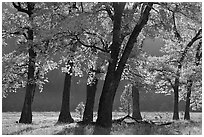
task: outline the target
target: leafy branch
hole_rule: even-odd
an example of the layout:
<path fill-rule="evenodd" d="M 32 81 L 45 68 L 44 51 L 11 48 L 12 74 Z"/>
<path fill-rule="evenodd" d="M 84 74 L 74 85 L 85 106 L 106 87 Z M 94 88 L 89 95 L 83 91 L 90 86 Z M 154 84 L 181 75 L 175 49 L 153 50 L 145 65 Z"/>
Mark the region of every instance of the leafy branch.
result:
<path fill-rule="evenodd" d="M 111 7 L 108 5 L 106 5 L 105 10 L 105 12 L 106 10 L 108 14 L 112 21 L 114 21 L 114 17 L 112 11 L 111 12 Z"/>
<path fill-rule="evenodd" d="M 200 29 L 197 33 L 191 40 L 187 45 L 183 52 L 182 53 L 181 57 L 179 61 L 179 63 L 180 65 L 182 61 L 183 63 L 184 57 L 185 59 L 186 53 L 187 53 L 189 48 L 193 45 L 194 42 L 202 38 L 202 36 L 200 36 L 200 35 L 202 31 L 202 29 Z"/>
<path fill-rule="evenodd" d="M 101 36 L 98 34 L 93 32 L 89 32 L 84 30 L 84 32 L 90 35 L 96 36 L 101 42 L 103 46 L 104 50 L 106 50 L 107 54 L 109 51 L 107 42 L 103 40 L 102 36 Z"/>
<path fill-rule="evenodd" d="M 177 6 L 176 4 L 176 7 L 173 12 L 172 14 L 174 15 L 172 15 L 173 19 L 173 25 L 175 26 L 173 26 L 175 37 L 177 37 L 179 41 L 180 40 L 181 41 L 182 40 L 181 35 L 180 35 L 176 26 L 175 14 L 177 11 L 178 4 Z"/>
<path fill-rule="evenodd" d="M 167 10 L 172 12 L 173 14 L 174 10 L 169 7 L 168 7 L 167 3 L 161 2 L 152 2 L 155 4 L 159 5 L 163 8 Z M 193 19 L 186 14 L 180 10 L 177 10 L 177 13 L 179 13 L 186 17 L 187 18 L 193 20 Z M 201 23 L 200 21 L 199 23 Z M 197 20 L 197 22 L 198 22 L 198 21 Z"/>
<path fill-rule="evenodd" d="M 196 52 L 195 62 L 198 67 L 200 61 L 202 57 L 202 53 L 201 49 L 202 45 L 202 41 L 200 41 L 197 47 Z"/>
<path fill-rule="evenodd" d="M 108 54 L 108 51 L 103 49 L 96 46 L 94 46 L 98 43 L 94 43 L 93 45 L 88 45 L 81 41 L 79 37 L 77 36 L 79 35 L 75 35 L 76 40 L 82 45 L 89 48 L 94 48 L 103 52 L 107 52 Z"/>
<path fill-rule="evenodd" d="M 34 3 L 28 2 L 27 3 L 27 10 L 23 8 L 22 7 L 21 3 L 20 2 L 14 3 L 16 2 L 12 2 L 12 3 L 15 9 L 16 7 L 17 11 L 25 13 L 29 15 L 29 17 L 33 14 L 32 10 L 34 9 Z"/>
<path fill-rule="evenodd" d="M 119 68 L 118 68 L 116 73 L 117 73 L 118 76 L 118 73 L 122 73 L 123 68 L 125 65 L 126 60 L 127 60 L 130 53 L 133 47 L 137 37 L 145 24 L 147 23 L 148 19 L 151 9 L 151 8 L 153 5 L 153 3 L 148 3 L 149 6 L 146 6 L 146 7 L 143 13 L 142 12 L 140 18 L 138 22 L 135 26 L 131 35 L 130 36 L 130 37 L 125 48 L 124 53 L 121 58 L 118 64 L 118 66 L 122 66 Z"/>
<path fill-rule="evenodd" d="M 167 77 L 167 76 L 163 73 L 168 71 L 164 70 L 163 70 L 155 68 L 153 69 L 152 70 L 160 72 L 162 72 L 162 74 L 165 78 L 170 84 L 172 87 L 173 89 L 174 85 L 171 80 L 171 79 Z"/>

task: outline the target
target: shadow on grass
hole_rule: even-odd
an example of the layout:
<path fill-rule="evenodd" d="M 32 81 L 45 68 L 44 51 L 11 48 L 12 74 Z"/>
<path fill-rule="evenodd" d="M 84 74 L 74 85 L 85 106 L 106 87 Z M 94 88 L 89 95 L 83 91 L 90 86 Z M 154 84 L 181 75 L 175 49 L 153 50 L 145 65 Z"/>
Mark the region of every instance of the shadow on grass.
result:
<path fill-rule="evenodd" d="M 194 134 L 194 132 L 189 130 L 190 127 L 191 128 L 195 127 L 190 124 L 194 123 L 196 122 L 191 121 L 187 121 L 186 124 L 184 122 L 172 123 L 173 122 L 161 124 L 153 124 L 145 122 L 139 122 L 141 123 L 135 122 L 129 122 L 123 121 L 118 123 L 113 123 L 111 128 L 104 128 L 96 126 L 95 123 L 87 124 L 74 123 L 74 125 L 70 124 L 66 125 L 62 130 L 57 132 L 56 134 L 59 135 L 178 135 L 185 134 L 189 133 L 190 134 Z M 187 122 L 189 124 L 188 127 L 189 127 L 187 130 L 183 127 L 187 126 Z M 185 131 L 187 133 L 182 133 L 184 132 L 183 130 L 185 129 Z M 198 130 L 200 129 L 196 129 L 196 131 Z"/>
<path fill-rule="evenodd" d="M 70 126 L 63 128 L 64 129 L 60 131 L 54 134 L 58 135 L 110 135 L 111 128 L 110 130 L 110 128 L 108 129 L 103 128 L 95 126 L 96 125 L 88 124 L 76 124 L 76 126 L 74 127 L 70 127 Z"/>
<path fill-rule="evenodd" d="M 69 126 L 64 128 L 60 131 L 54 134 L 59 135 L 86 135 L 85 126 L 81 125 L 76 125 L 75 127 L 71 127 Z"/>
<path fill-rule="evenodd" d="M 19 135 L 23 133 L 24 132 L 28 132 L 32 130 L 33 130 L 35 129 L 31 127 L 27 127 L 27 128 L 17 131 L 11 133 L 8 135 Z"/>

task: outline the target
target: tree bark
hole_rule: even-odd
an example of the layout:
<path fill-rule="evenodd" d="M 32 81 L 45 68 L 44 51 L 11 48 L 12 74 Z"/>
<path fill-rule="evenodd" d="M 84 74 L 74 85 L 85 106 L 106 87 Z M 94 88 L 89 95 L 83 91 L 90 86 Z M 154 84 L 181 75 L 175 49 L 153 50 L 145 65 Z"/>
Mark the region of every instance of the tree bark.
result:
<path fill-rule="evenodd" d="M 71 81 L 71 77 L 72 77 L 70 73 L 72 73 L 72 71 L 73 63 L 69 61 L 68 64 L 69 64 L 71 68 L 70 67 L 69 73 L 66 73 L 65 75 L 64 86 L 62 99 L 62 103 L 60 113 L 58 120 L 58 123 L 70 123 L 74 122 L 74 120 L 71 116 L 70 111 L 70 97 Z"/>
<path fill-rule="evenodd" d="M 174 107 L 173 120 L 179 120 L 179 104 L 178 106 L 179 100 L 179 79 L 177 76 L 175 79 L 174 89 L 173 87 L 174 91 Z"/>
<path fill-rule="evenodd" d="M 140 113 L 139 98 L 139 89 L 137 87 L 133 86 L 132 94 L 133 106 L 133 112 L 132 117 L 136 119 L 137 120 L 142 120 L 141 113 Z"/>
<path fill-rule="evenodd" d="M 191 89 L 193 83 L 192 80 L 188 80 L 187 83 L 187 90 L 186 103 L 185 110 L 184 119 L 186 120 L 190 120 L 190 103 Z"/>
<path fill-rule="evenodd" d="M 112 79 L 113 78 L 114 78 L 113 75 L 109 74 L 111 73 L 109 72 L 108 71 L 107 76 L 105 80 L 102 92 L 99 103 L 98 114 L 97 121 L 96 119 L 96 124 L 102 127 L 107 128 L 111 127 L 112 123 L 112 110 L 114 99 L 114 98 L 119 81 L 118 83 L 113 81 Z M 112 78 L 111 77 L 112 75 Z"/>
<path fill-rule="evenodd" d="M 93 112 L 95 99 L 95 95 L 97 88 L 98 80 L 95 76 L 93 80 L 90 84 L 87 85 L 86 101 L 85 110 L 83 116 L 83 122 L 85 123 L 89 123 L 93 122 Z"/>
<path fill-rule="evenodd" d="M 31 108 L 34 97 L 35 89 L 36 86 L 34 74 L 35 70 L 35 59 L 36 55 L 33 49 L 31 47 L 29 50 L 29 56 L 28 73 L 28 79 L 26 87 L 26 91 L 24 103 L 21 115 L 19 122 L 20 123 L 32 123 L 32 108 Z"/>

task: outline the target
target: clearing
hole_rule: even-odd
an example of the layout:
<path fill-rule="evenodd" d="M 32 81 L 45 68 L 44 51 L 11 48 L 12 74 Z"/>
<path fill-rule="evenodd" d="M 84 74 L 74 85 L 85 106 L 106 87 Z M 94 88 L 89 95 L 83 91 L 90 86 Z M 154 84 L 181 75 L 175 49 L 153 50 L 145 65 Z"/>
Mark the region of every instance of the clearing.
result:
<path fill-rule="evenodd" d="M 56 124 L 57 120 L 58 120 L 59 112 L 33 112 L 33 124 L 22 124 L 16 123 L 20 117 L 20 112 L 2 112 L 2 134 L 5 135 L 61 135 L 65 134 L 76 135 L 93 134 L 93 130 L 94 126 L 92 125 L 83 126 L 76 123 L 66 124 Z M 182 135 L 187 135 L 191 134 L 202 135 L 202 113 L 191 113 L 191 119 L 193 120 L 187 121 L 183 120 L 183 113 L 180 113 L 180 119 L 182 120 L 176 121 L 172 121 L 172 113 L 168 112 L 141 112 L 143 119 L 150 120 L 156 122 L 164 122 L 169 121 L 173 122 L 172 124 L 163 126 L 150 125 L 146 124 L 126 124 L 124 121 L 120 124 L 113 124 L 110 134 L 115 135 L 139 135 L 137 134 L 144 135 Z M 124 117 L 126 114 L 119 112 L 113 112 L 113 119 Z M 80 117 L 73 111 L 72 116 L 76 121 L 80 121 Z M 96 119 L 96 113 L 94 119 Z"/>

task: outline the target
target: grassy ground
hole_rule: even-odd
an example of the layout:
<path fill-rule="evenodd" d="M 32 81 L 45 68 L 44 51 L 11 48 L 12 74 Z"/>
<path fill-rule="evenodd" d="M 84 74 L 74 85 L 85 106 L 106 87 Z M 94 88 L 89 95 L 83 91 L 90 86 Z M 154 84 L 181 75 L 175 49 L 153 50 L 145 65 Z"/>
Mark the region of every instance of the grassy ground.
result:
<path fill-rule="evenodd" d="M 19 112 L 7 112 L 2 114 L 2 134 L 5 135 L 52 135 L 56 134 L 60 135 L 65 134 L 72 134 L 70 135 L 79 134 L 93 134 L 93 125 L 84 126 L 80 126 L 76 123 L 66 124 L 56 124 L 58 118 L 59 112 L 33 112 L 33 124 L 19 124 L 15 122 L 19 120 L 20 114 Z M 202 135 L 202 113 L 191 113 L 191 121 L 187 121 L 183 120 L 183 113 L 180 113 L 181 120 L 177 121 L 173 121 L 173 124 L 164 126 L 151 126 L 143 124 L 128 125 L 124 123 L 120 124 L 113 124 L 110 134 L 119 135 L 124 135 L 131 134 L 129 135 L 138 134 L 142 134 L 149 135 L 147 134 L 156 135 L 161 134 L 166 135 L 170 135 L 181 134 L 186 135 L 191 134 L 195 134 Z M 157 122 L 172 121 L 172 114 L 167 112 L 142 112 L 143 119 L 151 120 Z M 126 115 L 123 113 L 113 112 L 113 118 L 120 118 Z M 80 120 L 76 113 L 71 113 L 76 122 Z M 96 117 L 93 118 L 96 119 Z"/>

